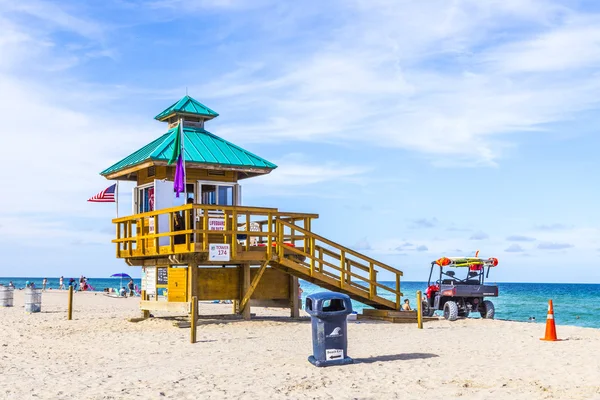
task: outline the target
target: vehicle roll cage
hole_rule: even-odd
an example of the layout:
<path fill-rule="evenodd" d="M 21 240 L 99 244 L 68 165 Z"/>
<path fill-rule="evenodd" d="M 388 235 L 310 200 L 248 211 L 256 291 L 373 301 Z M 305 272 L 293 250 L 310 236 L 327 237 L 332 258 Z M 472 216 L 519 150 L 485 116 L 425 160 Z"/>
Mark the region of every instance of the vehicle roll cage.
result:
<path fill-rule="evenodd" d="M 440 273 L 438 282 L 441 284 L 450 284 L 455 282 L 457 283 L 470 284 L 474 277 L 478 281 L 476 284 L 484 285 L 485 279 L 489 278 L 490 269 L 498 264 L 497 259 L 491 258 L 486 260 L 473 258 L 467 259 L 450 259 L 445 257 L 438 260 L 431 262 L 431 268 L 428 280 L 428 286 L 430 286 L 434 268 L 437 265 L 440 269 Z M 470 267 L 466 278 L 462 279 L 455 277 L 455 272 L 451 270 L 444 272 L 444 267 L 452 268 L 453 267 L 459 268 L 466 267 Z M 444 283 L 443 276 L 449 277 L 449 282 Z"/>

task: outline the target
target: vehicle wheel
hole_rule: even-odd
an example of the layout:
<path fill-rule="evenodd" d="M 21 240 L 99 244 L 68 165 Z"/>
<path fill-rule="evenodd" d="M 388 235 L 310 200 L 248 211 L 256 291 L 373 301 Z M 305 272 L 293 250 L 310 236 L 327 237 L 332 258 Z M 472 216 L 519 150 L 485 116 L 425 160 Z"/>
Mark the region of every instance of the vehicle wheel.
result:
<path fill-rule="evenodd" d="M 459 318 L 460 317 L 468 318 L 470 313 L 471 312 L 467 309 L 463 310 L 465 311 L 460 311 L 458 314 Z"/>
<path fill-rule="evenodd" d="M 431 317 L 434 315 L 435 311 L 432 307 L 430 307 L 428 303 L 425 301 L 423 301 L 422 304 L 422 315 L 426 317 Z"/>
<path fill-rule="evenodd" d="M 481 317 L 485 319 L 494 319 L 495 312 L 495 308 L 493 303 L 489 300 L 485 300 L 480 306 L 479 308 Z"/>
<path fill-rule="evenodd" d="M 453 301 L 448 301 L 444 304 L 443 315 L 444 313 L 444 318 L 450 321 L 455 321 L 458 317 L 458 308 L 457 304 Z"/>

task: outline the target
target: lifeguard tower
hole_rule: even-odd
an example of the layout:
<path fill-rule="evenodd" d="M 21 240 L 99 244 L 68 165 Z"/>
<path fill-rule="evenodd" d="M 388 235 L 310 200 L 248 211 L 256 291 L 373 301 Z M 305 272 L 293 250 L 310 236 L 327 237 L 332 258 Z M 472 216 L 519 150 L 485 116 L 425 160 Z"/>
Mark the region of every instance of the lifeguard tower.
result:
<path fill-rule="evenodd" d="M 187 95 L 154 118 L 168 126 L 165 134 L 101 172 L 106 179 L 135 182 L 132 215 L 113 219 L 116 229 L 116 257 L 124 259 L 129 266 L 142 267 L 142 287 L 144 295 L 140 303 L 141 310 L 189 311 L 193 295 L 199 300 L 234 300 L 234 311 L 249 319 L 251 305 L 291 308 L 291 317 L 298 317 L 298 277 L 324 288 L 347 294 L 353 299 L 378 309 L 400 310 L 400 283 L 401 271 L 313 233 L 312 222 L 319 215 L 281 211 L 276 208 L 242 206 L 241 180 L 266 174 L 276 169 L 276 165 L 205 130 L 205 124 L 219 114 Z M 182 123 L 185 166 L 185 192 L 178 199 L 174 192 L 175 164 L 169 164 L 180 129 Z M 392 277 L 392 285 L 385 285 L 377 281 L 377 273 L 386 270 Z M 167 289 L 166 301 L 158 293 L 160 288 Z"/>

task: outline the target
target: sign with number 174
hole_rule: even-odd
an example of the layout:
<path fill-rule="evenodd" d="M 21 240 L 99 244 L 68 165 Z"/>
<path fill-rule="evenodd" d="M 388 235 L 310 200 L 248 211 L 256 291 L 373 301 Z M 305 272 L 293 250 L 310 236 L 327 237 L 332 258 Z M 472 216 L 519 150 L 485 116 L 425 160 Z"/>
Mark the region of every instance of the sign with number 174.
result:
<path fill-rule="evenodd" d="M 209 261 L 230 261 L 230 244 L 209 244 Z"/>

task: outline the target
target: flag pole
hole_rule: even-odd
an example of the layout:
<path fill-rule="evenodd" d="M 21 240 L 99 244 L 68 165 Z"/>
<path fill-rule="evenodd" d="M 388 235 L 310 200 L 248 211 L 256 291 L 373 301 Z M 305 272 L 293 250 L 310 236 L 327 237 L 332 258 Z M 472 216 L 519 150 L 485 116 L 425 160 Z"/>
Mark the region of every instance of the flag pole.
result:
<path fill-rule="evenodd" d="M 118 195 L 119 182 L 118 179 L 116 183 L 115 194 L 116 212 L 116 218 L 120 217 L 119 216 Z"/>
<path fill-rule="evenodd" d="M 182 158 L 183 174 L 184 196 L 184 204 L 187 204 L 187 180 L 185 164 L 184 147 L 184 135 L 183 118 L 180 118 L 181 138 L 181 154 Z"/>

